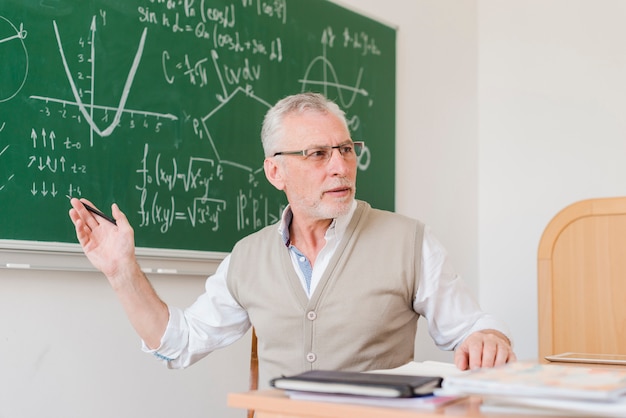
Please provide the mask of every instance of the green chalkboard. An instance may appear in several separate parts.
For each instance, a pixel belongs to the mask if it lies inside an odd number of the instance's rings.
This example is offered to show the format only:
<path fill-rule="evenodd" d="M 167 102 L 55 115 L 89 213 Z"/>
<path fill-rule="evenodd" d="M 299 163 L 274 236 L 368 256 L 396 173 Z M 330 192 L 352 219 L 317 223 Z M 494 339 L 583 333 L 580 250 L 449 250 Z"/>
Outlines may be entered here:
<path fill-rule="evenodd" d="M 286 95 L 303 91 L 321 91 L 346 110 L 354 140 L 365 140 L 367 148 L 360 160 L 356 196 L 379 208 L 394 210 L 395 98 L 395 29 L 326 0 L 0 0 L 0 240 L 76 243 L 66 195 L 88 198 L 106 213 L 116 201 L 134 225 L 137 247 L 228 252 L 238 239 L 277 220 L 286 203 L 283 195 L 272 188 L 264 177 L 260 129 L 262 118 L 271 105 Z"/>

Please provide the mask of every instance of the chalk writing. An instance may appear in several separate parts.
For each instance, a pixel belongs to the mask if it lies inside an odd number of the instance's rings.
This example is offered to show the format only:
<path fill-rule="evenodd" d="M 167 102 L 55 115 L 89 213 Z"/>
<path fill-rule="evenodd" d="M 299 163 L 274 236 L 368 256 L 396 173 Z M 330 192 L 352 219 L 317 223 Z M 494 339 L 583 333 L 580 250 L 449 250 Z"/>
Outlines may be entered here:
<path fill-rule="evenodd" d="M 381 130 L 372 124 L 372 115 L 385 114 L 380 125 L 389 127 L 387 108 L 392 108 L 393 83 L 383 83 L 371 68 L 388 59 L 386 47 L 393 48 L 393 42 L 379 40 L 380 28 L 341 9 L 342 17 L 315 22 L 313 3 L 325 8 L 332 5 L 322 0 L 129 0 L 125 2 L 94 1 L 77 3 L 72 13 L 65 9 L 54 12 L 12 3 L 0 14 L 0 55 L 9 58 L 12 66 L 0 66 L 0 201 L 16 201 L 25 206 L 42 205 L 67 221 L 67 195 L 85 197 L 103 208 L 116 201 L 134 224 L 138 246 L 230 250 L 237 239 L 278 221 L 285 207 L 285 196 L 266 181 L 263 169 L 264 154 L 259 133 L 265 112 L 282 96 L 300 91 L 319 91 L 336 101 L 346 112 L 350 130 L 368 145 L 358 159 L 358 170 L 365 174 L 379 161 L 369 138 Z M 61 240 L 75 240 L 67 222 L 52 225 Z M 6 236 L 13 226 L 0 219 L 0 231 Z M 17 213 L 12 223 L 25 223 Z"/>
<path fill-rule="evenodd" d="M 26 81 L 29 70 L 29 64 L 28 53 L 24 41 L 29 33 L 24 28 L 24 24 L 20 23 L 18 28 L 8 19 L 0 15 L 0 56 L 7 57 L 11 57 L 11 64 L 17 69 L 18 77 L 12 77 L 8 74 L 3 74 L 2 71 L 8 69 L 6 65 L 0 67 L 0 103 L 10 100 L 20 92 Z"/>

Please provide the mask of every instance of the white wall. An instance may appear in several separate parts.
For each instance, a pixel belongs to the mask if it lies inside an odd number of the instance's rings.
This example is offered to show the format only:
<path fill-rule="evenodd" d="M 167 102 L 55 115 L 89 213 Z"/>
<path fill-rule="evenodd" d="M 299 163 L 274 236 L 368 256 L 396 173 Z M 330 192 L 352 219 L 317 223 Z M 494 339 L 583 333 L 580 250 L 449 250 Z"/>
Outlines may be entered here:
<path fill-rule="evenodd" d="M 536 356 L 537 338 L 536 259 L 538 243 L 544 228 L 554 215 L 564 207 L 579 200 L 596 197 L 621 196 L 625 193 L 626 166 L 623 162 L 626 152 L 626 3 L 620 0 L 506 0 L 479 0 L 479 33 L 479 249 L 480 297 L 484 307 L 497 312 L 507 321 L 515 334 L 518 352 L 524 357 Z"/>
<path fill-rule="evenodd" d="M 130 417 L 244 417 L 244 412 L 226 407 L 227 392 L 247 390 L 249 336 L 230 347 L 214 354 L 195 366 L 185 370 L 169 370 L 151 357 L 140 352 L 140 342 L 126 319 L 118 302 L 105 279 L 99 273 L 35 272 L 0 270 L 0 414 L 1 418 L 62 417 L 67 418 Z M 179 306 L 189 305 L 203 289 L 203 277 L 159 277 L 153 279 L 154 286 L 165 299 Z"/>
<path fill-rule="evenodd" d="M 521 358 L 534 358 L 537 354 L 536 277 L 536 251 L 541 232 L 554 214 L 573 201 L 591 197 L 622 195 L 626 168 L 621 162 L 625 154 L 626 62 L 626 4 L 620 0 L 336 0 L 398 27 L 397 124 L 397 210 L 428 222 L 450 253 L 456 266 L 480 297 L 481 305 L 509 323 Z M 244 411 L 226 409 L 226 392 L 246 389 L 248 339 L 213 355 L 185 371 L 170 371 L 139 351 L 139 343 L 103 277 L 95 273 L 28 272 L 0 268 L 0 418 L 26 418 L 44 416 L 85 417 L 244 417 Z M 202 289 L 204 277 L 156 277 L 153 283 L 164 299 L 180 307 L 191 303 Z M 434 350 L 422 332 L 424 343 L 418 354 L 423 358 L 451 358 Z"/>

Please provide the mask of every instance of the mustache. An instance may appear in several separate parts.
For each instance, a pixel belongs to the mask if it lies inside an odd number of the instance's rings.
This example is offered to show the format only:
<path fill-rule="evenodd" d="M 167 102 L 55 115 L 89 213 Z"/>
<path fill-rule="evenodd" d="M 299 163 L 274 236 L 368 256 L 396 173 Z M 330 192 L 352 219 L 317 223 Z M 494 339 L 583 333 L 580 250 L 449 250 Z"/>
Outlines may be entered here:
<path fill-rule="evenodd" d="M 336 181 L 324 188 L 326 189 L 324 190 L 331 191 L 343 189 L 354 189 L 355 187 L 355 183 L 349 180 L 345 179 L 341 179 L 341 180 Z"/>

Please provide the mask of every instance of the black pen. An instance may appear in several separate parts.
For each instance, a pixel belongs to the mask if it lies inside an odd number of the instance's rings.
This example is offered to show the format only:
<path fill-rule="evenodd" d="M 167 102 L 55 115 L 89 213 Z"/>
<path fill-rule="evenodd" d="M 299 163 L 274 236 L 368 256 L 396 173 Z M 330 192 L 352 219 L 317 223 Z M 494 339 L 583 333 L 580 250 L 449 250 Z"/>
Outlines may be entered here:
<path fill-rule="evenodd" d="M 114 224 L 115 225 L 117 225 L 116 220 L 109 216 L 96 209 L 85 203 L 79 200 L 88 211 L 101 217 Z M 68 195 L 66 195 L 71 201 L 72 197 Z"/>

